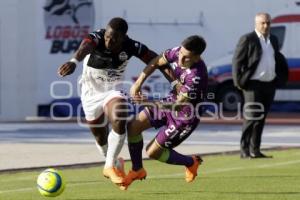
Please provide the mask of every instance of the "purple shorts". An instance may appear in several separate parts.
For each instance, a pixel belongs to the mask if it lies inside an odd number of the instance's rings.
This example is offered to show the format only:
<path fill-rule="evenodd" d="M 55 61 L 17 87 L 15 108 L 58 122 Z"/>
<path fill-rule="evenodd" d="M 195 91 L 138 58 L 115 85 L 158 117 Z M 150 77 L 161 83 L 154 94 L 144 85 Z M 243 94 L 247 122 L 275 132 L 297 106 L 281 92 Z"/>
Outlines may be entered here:
<path fill-rule="evenodd" d="M 146 114 L 152 126 L 157 129 L 160 128 L 160 129 L 156 136 L 156 140 L 162 147 L 169 148 L 173 148 L 177 146 L 190 136 L 191 134 L 196 128 L 198 126 L 199 120 L 197 117 L 193 117 L 189 119 L 182 118 L 178 118 L 175 114 L 169 111 L 166 111 L 160 110 L 154 107 L 148 108 L 150 107 L 143 109 Z"/>

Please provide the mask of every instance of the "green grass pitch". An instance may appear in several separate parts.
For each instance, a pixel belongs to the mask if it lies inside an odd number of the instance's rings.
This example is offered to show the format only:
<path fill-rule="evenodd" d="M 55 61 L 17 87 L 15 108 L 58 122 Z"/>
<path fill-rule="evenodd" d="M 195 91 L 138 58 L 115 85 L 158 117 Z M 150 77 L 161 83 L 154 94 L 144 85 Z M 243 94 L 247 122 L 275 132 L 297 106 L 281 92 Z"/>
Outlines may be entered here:
<path fill-rule="evenodd" d="M 76 169 L 60 169 L 67 183 L 65 191 L 59 196 L 51 199 L 78 200 L 110 200 L 114 199 L 123 200 L 159 200 L 163 199 L 174 200 L 179 199 L 186 200 L 191 199 L 214 200 L 220 199 L 225 200 L 290 200 L 300 200 L 300 149 L 291 149 L 293 150 L 272 151 L 267 153 L 274 155 L 273 159 L 242 160 L 236 155 L 205 156 L 203 165 L 199 166 L 199 174 L 195 181 L 191 183 L 186 183 L 184 179 L 184 168 L 180 166 L 174 166 L 161 163 L 153 160 L 145 161 L 144 165 L 148 173 L 147 179 L 143 181 L 136 181 L 129 187 L 127 191 L 122 191 L 108 180 L 102 176 L 102 166 Z M 7 173 L 0 174 L 0 200 L 29 200 L 50 199 L 41 196 L 36 188 L 36 179 L 40 171 L 33 172 Z M 126 168 L 129 169 L 130 163 L 126 161 Z"/>

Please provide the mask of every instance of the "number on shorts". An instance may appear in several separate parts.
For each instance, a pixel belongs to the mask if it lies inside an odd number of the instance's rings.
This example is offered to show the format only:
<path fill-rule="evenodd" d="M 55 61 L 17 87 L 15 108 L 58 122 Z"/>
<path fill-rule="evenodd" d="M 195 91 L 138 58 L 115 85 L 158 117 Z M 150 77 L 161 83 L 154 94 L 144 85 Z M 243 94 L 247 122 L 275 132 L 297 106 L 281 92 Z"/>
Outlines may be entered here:
<path fill-rule="evenodd" d="M 171 135 L 170 139 L 171 139 L 177 135 L 178 132 L 179 131 L 175 129 L 177 128 L 173 125 L 171 125 L 167 130 L 166 128 L 165 133 L 168 137 L 169 136 Z"/>

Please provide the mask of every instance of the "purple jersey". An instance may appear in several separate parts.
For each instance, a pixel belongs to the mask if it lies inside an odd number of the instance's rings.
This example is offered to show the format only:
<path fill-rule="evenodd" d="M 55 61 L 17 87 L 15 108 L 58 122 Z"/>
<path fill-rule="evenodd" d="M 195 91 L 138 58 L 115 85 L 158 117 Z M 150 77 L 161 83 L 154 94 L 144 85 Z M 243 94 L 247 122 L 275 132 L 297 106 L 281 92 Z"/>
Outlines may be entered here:
<path fill-rule="evenodd" d="M 164 57 L 172 67 L 174 71 L 176 78 L 181 82 L 182 86 L 179 92 L 190 100 L 189 101 L 193 107 L 189 106 L 184 106 L 180 112 L 181 116 L 192 115 L 196 113 L 191 111 L 197 109 L 197 104 L 203 101 L 207 88 L 207 82 L 208 78 L 207 69 L 205 64 L 203 60 L 201 60 L 189 68 L 180 68 L 178 60 L 179 51 L 181 47 L 174 47 L 176 48 L 166 50 L 163 55 Z M 170 94 L 168 101 L 176 101 L 176 94 L 174 90 Z"/>
<path fill-rule="evenodd" d="M 176 77 L 182 85 L 180 92 L 186 97 L 190 99 L 190 105 L 183 106 L 179 112 L 167 110 L 161 110 L 156 107 L 147 108 L 144 110 L 149 119 L 152 126 L 156 128 L 165 127 L 161 128 L 156 136 L 156 141 L 162 146 L 168 148 L 172 148 L 177 146 L 189 136 L 197 126 L 199 122 L 199 106 L 196 106 L 203 101 L 207 86 L 207 81 L 208 77 L 205 63 L 201 60 L 190 68 L 183 69 L 179 66 L 178 61 L 178 56 L 180 47 L 176 47 L 165 51 L 163 55 L 165 59 L 169 62 L 173 69 Z M 175 102 L 177 97 L 175 91 L 171 91 L 169 96 L 163 101 L 171 102 Z"/>

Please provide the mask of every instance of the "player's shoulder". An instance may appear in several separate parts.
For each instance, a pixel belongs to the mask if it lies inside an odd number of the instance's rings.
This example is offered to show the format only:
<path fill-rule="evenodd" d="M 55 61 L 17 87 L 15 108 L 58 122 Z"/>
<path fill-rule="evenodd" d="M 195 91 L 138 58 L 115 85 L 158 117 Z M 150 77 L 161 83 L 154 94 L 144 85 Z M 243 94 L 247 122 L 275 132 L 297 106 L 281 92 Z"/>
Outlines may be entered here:
<path fill-rule="evenodd" d="M 204 61 L 202 59 L 198 62 L 196 62 L 198 63 L 189 69 L 189 73 L 188 73 L 191 78 L 198 76 L 206 76 L 207 74 L 207 69 Z"/>
<path fill-rule="evenodd" d="M 178 54 L 180 50 L 181 46 L 178 46 L 165 50 L 166 55 L 167 54 L 171 54 L 178 55 Z"/>
<path fill-rule="evenodd" d="M 99 29 L 97 30 L 96 30 L 92 32 L 89 33 L 90 37 L 92 37 L 94 40 L 94 38 L 100 40 L 104 39 L 105 29 Z"/>
<path fill-rule="evenodd" d="M 163 55 L 167 61 L 172 62 L 177 60 L 179 55 L 180 46 L 176 46 L 176 47 L 171 48 L 164 51 L 163 54 Z"/>
<path fill-rule="evenodd" d="M 205 72 L 207 68 L 205 61 L 201 58 L 197 63 L 195 67 L 192 69 L 198 72 L 200 72 L 204 70 Z"/>
<path fill-rule="evenodd" d="M 137 40 L 131 38 L 127 35 L 125 39 L 125 42 L 126 46 L 129 46 L 133 48 L 140 48 L 140 46 L 147 46 L 145 45 L 141 42 Z"/>
<path fill-rule="evenodd" d="M 128 36 L 126 36 L 123 47 L 124 50 L 131 54 L 137 56 L 135 57 L 140 57 L 144 55 L 149 50 L 147 46 L 139 41 L 133 39 Z"/>
<path fill-rule="evenodd" d="M 104 36 L 106 30 L 104 29 L 98 29 L 92 32 L 96 33 L 98 35 Z"/>

